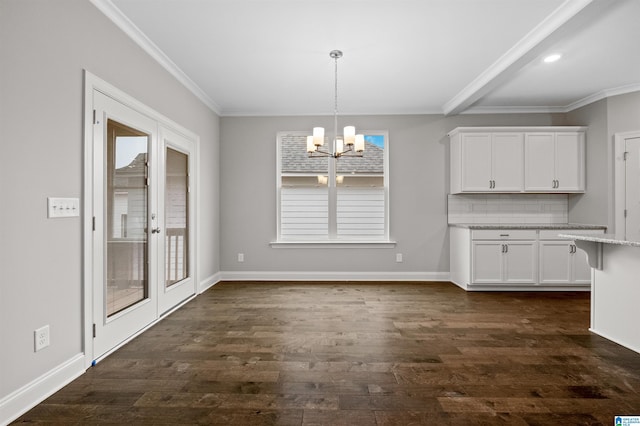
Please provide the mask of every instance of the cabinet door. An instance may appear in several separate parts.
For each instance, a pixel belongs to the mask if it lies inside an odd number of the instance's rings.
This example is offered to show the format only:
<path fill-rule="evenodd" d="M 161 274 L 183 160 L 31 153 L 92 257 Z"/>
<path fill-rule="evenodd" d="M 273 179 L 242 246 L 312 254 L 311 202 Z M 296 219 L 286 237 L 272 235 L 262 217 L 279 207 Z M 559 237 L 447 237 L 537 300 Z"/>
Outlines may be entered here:
<path fill-rule="evenodd" d="M 555 151 L 555 178 L 558 184 L 557 191 L 584 191 L 584 178 L 583 171 L 584 155 L 583 151 L 584 141 L 584 133 L 560 133 L 556 134 Z"/>
<path fill-rule="evenodd" d="M 504 283 L 525 284 L 537 284 L 537 252 L 536 247 L 537 245 L 535 241 L 510 241 L 507 245 L 507 249 L 503 256 L 505 257 L 504 278 Z"/>
<path fill-rule="evenodd" d="M 522 191 L 524 187 L 523 183 L 524 175 L 523 170 L 524 166 L 523 149 L 524 134 L 520 133 L 496 133 L 492 135 L 492 178 L 495 183 L 493 191 L 514 192 L 518 192 Z"/>
<path fill-rule="evenodd" d="M 555 173 L 555 140 L 553 133 L 530 133 L 525 135 L 525 190 L 530 191 L 539 191 L 550 192 L 555 191 L 554 187 Z"/>
<path fill-rule="evenodd" d="M 551 240 L 549 241 L 540 241 L 539 269 L 540 279 L 540 284 L 568 284 L 571 280 L 571 265 L 573 261 L 573 257 L 571 253 L 572 242 L 564 240 Z"/>
<path fill-rule="evenodd" d="M 501 241 L 472 241 L 472 284 L 491 284 L 503 282 L 503 250 L 505 243 Z"/>
<path fill-rule="evenodd" d="M 462 175 L 462 191 L 477 192 L 486 192 L 490 190 L 492 177 L 491 176 L 491 134 L 470 134 L 461 134 L 461 141 L 462 163 L 461 171 Z"/>

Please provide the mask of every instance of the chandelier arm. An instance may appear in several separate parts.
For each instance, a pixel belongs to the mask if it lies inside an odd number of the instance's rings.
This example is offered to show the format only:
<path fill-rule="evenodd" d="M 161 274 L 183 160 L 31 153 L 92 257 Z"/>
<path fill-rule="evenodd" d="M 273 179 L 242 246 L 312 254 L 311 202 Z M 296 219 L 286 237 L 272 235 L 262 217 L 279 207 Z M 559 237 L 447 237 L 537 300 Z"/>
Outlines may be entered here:
<path fill-rule="evenodd" d="M 327 151 L 317 150 L 310 153 L 308 154 L 308 158 L 322 158 L 329 157 L 336 158 L 339 156 L 334 153 L 332 153 Z M 318 155 L 313 155 L 316 154 Z"/>

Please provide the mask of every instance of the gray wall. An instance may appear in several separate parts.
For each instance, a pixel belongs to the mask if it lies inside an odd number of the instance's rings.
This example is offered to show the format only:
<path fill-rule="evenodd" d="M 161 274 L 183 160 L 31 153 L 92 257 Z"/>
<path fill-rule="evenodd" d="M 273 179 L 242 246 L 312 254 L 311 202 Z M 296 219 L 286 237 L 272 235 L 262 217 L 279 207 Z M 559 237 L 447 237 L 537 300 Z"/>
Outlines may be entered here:
<path fill-rule="evenodd" d="M 608 163 L 609 171 L 609 178 L 612 183 L 610 187 L 611 188 L 609 212 L 610 218 L 610 226 L 613 231 L 614 227 L 614 215 L 615 197 L 614 193 L 615 183 L 613 178 L 614 174 L 614 162 L 615 142 L 614 138 L 617 133 L 621 133 L 635 131 L 640 131 L 640 92 L 635 92 L 627 94 L 615 96 L 608 98 L 608 112 L 607 116 L 608 124 L 608 143 L 609 159 Z"/>
<path fill-rule="evenodd" d="M 316 125 L 332 128 L 332 117 L 222 117 L 221 122 L 221 173 L 222 177 L 221 198 L 221 267 L 223 271 L 324 271 L 434 273 L 449 273 L 449 249 L 446 210 L 446 199 L 449 187 L 449 162 L 447 133 L 458 126 L 565 125 L 564 115 L 534 114 L 506 114 L 502 115 L 466 115 L 446 117 L 440 115 L 339 117 L 340 125 L 351 124 L 362 130 L 388 130 L 390 152 L 390 237 L 397 242 L 397 247 L 390 249 L 299 249 L 271 248 L 269 243 L 276 240 L 276 133 L 280 131 L 309 130 Z M 404 263 L 395 263 L 395 253 L 403 253 Z M 237 253 L 245 253 L 245 263 L 237 263 Z"/>
<path fill-rule="evenodd" d="M 136 45 L 89 2 L 76 0 L 1 0 L 0 8 L 0 130 L 2 147 L 0 164 L 0 400 L 55 367 L 81 352 L 82 274 L 82 227 L 80 218 L 51 220 L 46 217 L 47 196 L 81 197 L 83 181 L 83 68 L 88 70 L 195 133 L 201 137 L 199 165 L 201 183 L 200 216 L 204 219 L 199 231 L 201 255 L 198 274 L 202 280 L 218 272 L 219 210 L 219 118 Z M 33 349 L 33 330 L 45 324 L 50 324 L 51 345 L 36 354 Z"/>
<path fill-rule="evenodd" d="M 610 185 L 608 164 L 609 156 L 607 114 L 607 98 L 567 113 L 567 121 L 572 124 L 588 126 L 586 138 L 586 194 L 569 195 L 569 222 L 609 225 L 609 216 L 608 209 L 610 193 L 609 186 Z"/>
<path fill-rule="evenodd" d="M 604 99 L 566 114 L 568 124 L 579 124 L 589 126 L 587 137 L 587 193 L 570 197 L 569 212 L 569 220 L 574 222 L 604 224 L 608 226 L 610 231 L 614 231 L 614 209 L 615 203 L 614 190 L 615 186 L 614 177 L 614 138 L 616 133 L 635 131 L 640 131 L 640 91 Z"/>

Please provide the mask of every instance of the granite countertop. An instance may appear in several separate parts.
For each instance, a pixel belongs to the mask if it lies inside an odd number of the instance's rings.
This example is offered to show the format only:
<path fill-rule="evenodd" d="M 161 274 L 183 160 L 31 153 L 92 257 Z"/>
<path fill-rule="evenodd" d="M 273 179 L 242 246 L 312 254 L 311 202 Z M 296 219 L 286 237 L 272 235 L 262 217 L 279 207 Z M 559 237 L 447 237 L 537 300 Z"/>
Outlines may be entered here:
<path fill-rule="evenodd" d="M 449 224 L 449 226 L 471 229 L 486 229 L 490 230 L 495 229 L 538 229 L 553 230 L 558 229 L 565 230 L 606 230 L 607 227 L 602 225 L 581 224 L 569 223 L 556 223 L 558 224 L 540 223 L 537 224 L 533 223 L 522 224 L 516 223 L 503 223 L 499 224 L 481 223 L 463 223 L 459 224 Z"/>
<path fill-rule="evenodd" d="M 573 240 L 594 242 L 599 243 L 622 245 L 636 247 L 640 247 L 640 236 L 629 238 L 622 236 L 614 234 L 606 234 L 590 235 L 575 233 L 577 234 L 559 234 L 559 237 L 565 238 Z"/>

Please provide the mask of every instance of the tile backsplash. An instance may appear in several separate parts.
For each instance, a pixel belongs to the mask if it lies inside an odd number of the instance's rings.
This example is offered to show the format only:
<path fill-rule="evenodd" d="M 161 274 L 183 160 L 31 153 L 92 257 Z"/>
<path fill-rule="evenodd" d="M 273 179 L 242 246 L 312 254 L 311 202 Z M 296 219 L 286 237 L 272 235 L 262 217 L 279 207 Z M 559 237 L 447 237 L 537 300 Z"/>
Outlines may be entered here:
<path fill-rule="evenodd" d="M 568 223 L 568 195 L 564 194 L 461 194 L 453 195 L 449 194 L 448 199 L 448 224 L 474 223 Z"/>

